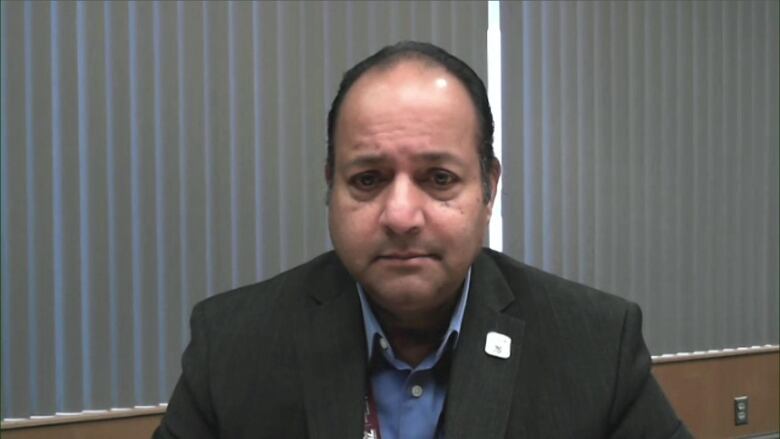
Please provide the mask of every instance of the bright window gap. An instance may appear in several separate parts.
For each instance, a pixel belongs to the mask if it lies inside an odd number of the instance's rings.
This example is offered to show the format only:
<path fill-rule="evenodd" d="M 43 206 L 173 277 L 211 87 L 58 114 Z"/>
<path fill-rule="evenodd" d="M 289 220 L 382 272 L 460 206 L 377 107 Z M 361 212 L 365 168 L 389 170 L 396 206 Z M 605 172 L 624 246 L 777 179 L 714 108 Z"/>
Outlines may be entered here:
<path fill-rule="evenodd" d="M 502 163 L 502 151 L 503 147 L 502 136 L 502 114 L 501 63 L 500 5 L 499 0 L 490 0 L 488 4 L 487 56 L 488 82 L 487 80 L 488 96 L 493 114 L 495 127 L 494 136 L 494 152 L 497 159 Z M 502 194 L 502 179 L 499 179 L 492 215 L 489 227 L 489 246 L 496 251 L 503 251 L 503 239 Z"/>

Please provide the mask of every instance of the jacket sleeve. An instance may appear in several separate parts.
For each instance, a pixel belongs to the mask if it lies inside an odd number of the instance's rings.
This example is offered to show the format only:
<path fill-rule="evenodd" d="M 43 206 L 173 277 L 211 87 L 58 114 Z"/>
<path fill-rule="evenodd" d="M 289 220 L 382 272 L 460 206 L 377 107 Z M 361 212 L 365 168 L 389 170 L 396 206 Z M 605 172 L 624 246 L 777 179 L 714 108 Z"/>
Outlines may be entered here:
<path fill-rule="evenodd" d="M 610 437 L 615 439 L 630 438 L 672 438 L 676 439 L 691 438 L 691 435 L 677 416 L 651 372 L 651 359 L 641 333 L 642 317 L 639 307 L 635 304 L 631 303 L 625 314 L 618 363 L 615 392 L 610 413 L 611 433 Z"/>
<path fill-rule="evenodd" d="M 191 331 L 191 340 L 182 357 L 182 373 L 178 381 L 160 425 L 153 435 L 153 439 L 193 438 L 200 439 L 212 439 L 218 437 L 216 417 L 212 406 L 209 382 L 209 344 L 206 317 L 202 302 L 194 308 L 190 321 Z"/>

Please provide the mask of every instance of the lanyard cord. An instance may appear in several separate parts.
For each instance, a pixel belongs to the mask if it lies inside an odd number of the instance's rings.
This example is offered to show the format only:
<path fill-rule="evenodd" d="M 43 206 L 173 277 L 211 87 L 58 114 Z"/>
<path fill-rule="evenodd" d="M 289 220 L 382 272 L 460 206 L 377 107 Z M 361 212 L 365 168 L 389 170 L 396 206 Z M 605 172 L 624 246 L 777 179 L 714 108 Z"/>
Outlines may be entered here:
<path fill-rule="evenodd" d="M 369 378 L 367 385 L 367 394 L 365 397 L 364 428 L 363 439 L 381 439 L 381 435 L 380 430 L 378 414 L 375 400 L 373 396 L 372 386 Z"/>

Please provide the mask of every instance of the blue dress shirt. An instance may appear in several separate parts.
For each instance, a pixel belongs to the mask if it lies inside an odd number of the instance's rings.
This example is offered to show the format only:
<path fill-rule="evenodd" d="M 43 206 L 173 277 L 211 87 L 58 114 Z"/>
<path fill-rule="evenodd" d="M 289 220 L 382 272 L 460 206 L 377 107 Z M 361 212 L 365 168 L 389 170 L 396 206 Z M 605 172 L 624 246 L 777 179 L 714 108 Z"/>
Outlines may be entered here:
<path fill-rule="evenodd" d="M 439 421 L 444 405 L 447 390 L 446 375 L 437 374 L 435 368 L 439 363 L 443 355 L 455 345 L 461 326 L 469 289 L 471 269 L 469 269 L 464 282 L 462 294 L 450 320 L 449 326 L 438 348 L 414 368 L 397 358 L 373 312 L 362 288 L 358 283 L 358 292 L 361 303 L 370 367 L 369 373 L 373 396 L 378 414 L 380 430 L 382 439 L 429 439 L 440 437 Z M 379 348 L 380 356 L 373 358 L 375 346 Z"/>

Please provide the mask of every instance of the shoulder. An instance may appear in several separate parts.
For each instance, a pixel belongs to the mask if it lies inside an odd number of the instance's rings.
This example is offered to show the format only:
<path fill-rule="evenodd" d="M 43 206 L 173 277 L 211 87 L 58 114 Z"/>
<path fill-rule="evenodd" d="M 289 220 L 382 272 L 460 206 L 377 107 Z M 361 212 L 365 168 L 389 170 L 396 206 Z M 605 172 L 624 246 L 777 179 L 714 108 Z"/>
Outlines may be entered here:
<path fill-rule="evenodd" d="M 623 298 L 542 270 L 523 263 L 507 255 L 486 248 L 482 255 L 496 265 L 501 274 L 509 285 L 517 301 L 528 306 L 535 305 L 542 305 L 559 309 L 573 308 L 580 312 L 591 312 L 599 314 L 616 312 L 621 315 L 628 309 L 637 306 L 631 302 Z"/>
<path fill-rule="evenodd" d="M 497 252 L 486 250 L 484 254 L 498 269 L 500 275 L 508 285 L 514 299 L 504 312 L 524 321 L 525 328 L 524 349 L 537 358 L 547 358 L 553 362 L 576 362 L 579 366 L 577 373 L 586 371 L 597 375 L 605 373 L 604 380 L 609 380 L 610 368 L 616 366 L 621 348 L 626 344 L 643 343 L 641 335 L 641 312 L 639 306 L 625 299 L 561 277 L 527 265 Z"/>
<path fill-rule="evenodd" d="M 524 321 L 519 376 L 533 378 L 520 380 L 523 388 L 520 394 L 537 402 L 517 415 L 527 436 L 584 437 L 607 437 L 612 430 L 622 437 L 670 437 L 675 430 L 682 437 L 688 437 L 650 372 L 651 360 L 641 332 L 642 320 L 639 306 L 628 300 L 529 266 L 497 252 L 485 250 L 481 257 L 497 269 L 496 276 L 508 285 L 514 299 L 504 312 Z"/>
<path fill-rule="evenodd" d="M 319 292 L 333 283 L 335 278 L 343 278 L 348 275 L 334 252 L 327 252 L 307 262 L 262 281 L 252 284 L 243 286 L 206 298 L 195 305 L 192 318 L 201 318 L 219 327 L 225 326 L 238 327 L 266 322 L 272 322 L 276 319 L 285 316 L 289 317 L 291 311 L 305 307 L 311 303 L 316 296 L 315 292 Z"/>

